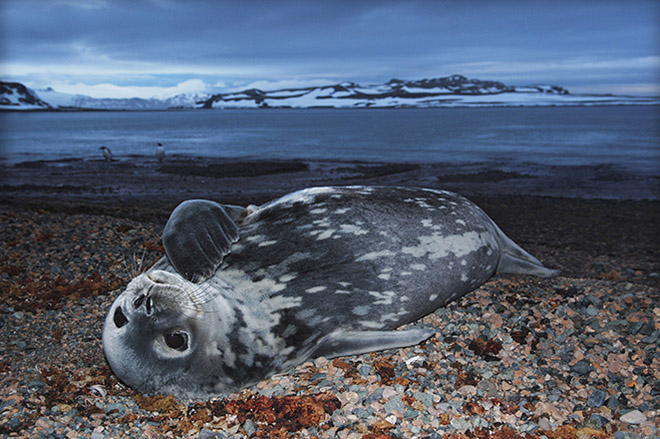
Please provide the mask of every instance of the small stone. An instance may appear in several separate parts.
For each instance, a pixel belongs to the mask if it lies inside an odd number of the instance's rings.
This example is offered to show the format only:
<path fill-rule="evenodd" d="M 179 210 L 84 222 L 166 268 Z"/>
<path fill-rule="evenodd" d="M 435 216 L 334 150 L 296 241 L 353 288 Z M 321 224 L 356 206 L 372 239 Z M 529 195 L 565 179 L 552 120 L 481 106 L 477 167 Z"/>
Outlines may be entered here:
<path fill-rule="evenodd" d="M 397 411 L 403 413 L 405 409 L 405 407 L 400 397 L 396 396 L 390 399 L 383 407 L 384 408 L 386 412 L 395 411 Z"/>
<path fill-rule="evenodd" d="M 488 379 L 481 379 L 477 385 L 477 388 L 485 392 L 487 396 L 493 397 L 497 395 L 498 389 L 497 391 L 497 386 L 492 380 Z"/>
<path fill-rule="evenodd" d="M 125 411 L 125 407 L 123 404 L 119 403 L 108 403 L 110 404 L 106 404 L 104 409 L 106 414 L 112 414 L 123 415 L 124 411 Z"/>
<path fill-rule="evenodd" d="M 589 305 L 586 310 L 586 314 L 590 316 L 596 316 L 598 313 L 598 309 L 592 305 Z"/>
<path fill-rule="evenodd" d="M 644 321 L 636 321 L 638 322 L 633 322 L 629 327 L 628 332 L 630 335 L 634 335 L 638 334 L 644 325 Z"/>
<path fill-rule="evenodd" d="M 550 431 L 551 429 L 551 427 L 548 420 L 545 418 L 541 418 L 538 423 L 539 429 L 546 431 Z"/>
<path fill-rule="evenodd" d="M 248 437 L 252 435 L 256 432 L 256 428 L 253 422 L 249 419 L 247 419 L 244 424 L 243 428 L 245 432 Z"/>
<path fill-rule="evenodd" d="M 450 421 L 451 425 L 455 428 L 459 430 L 466 430 L 472 426 L 466 419 L 462 418 L 455 418 Z"/>
<path fill-rule="evenodd" d="M 476 394 L 477 389 L 475 386 L 469 385 L 465 385 L 456 390 L 458 393 L 464 396 L 471 396 Z"/>
<path fill-rule="evenodd" d="M 397 395 L 397 393 L 393 388 L 388 386 L 389 387 L 385 387 L 382 392 L 382 398 L 387 399 L 389 399 L 396 395 Z"/>
<path fill-rule="evenodd" d="M 421 403 L 426 407 L 430 407 L 433 406 L 433 396 L 430 394 L 423 392 L 416 392 L 414 395 L 415 399 Z"/>
<path fill-rule="evenodd" d="M 340 429 L 346 427 L 349 423 L 348 419 L 344 416 L 340 414 L 340 411 L 335 411 L 331 417 L 331 419 L 332 425 Z"/>
<path fill-rule="evenodd" d="M 269 398 L 273 396 L 273 394 L 277 393 L 281 393 L 284 389 L 278 384 L 271 388 L 261 389 L 259 391 L 260 394 Z"/>
<path fill-rule="evenodd" d="M 637 409 L 642 412 L 644 412 L 652 410 L 652 408 L 647 402 L 643 402 L 643 403 L 639 405 Z"/>
<path fill-rule="evenodd" d="M 10 429 L 15 430 L 19 428 L 22 424 L 22 419 L 17 416 L 13 416 L 9 421 L 7 424 L 8 425 Z"/>
<path fill-rule="evenodd" d="M 588 406 L 597 408 L 602 406 L 605 402 L 607 395 L 604 391 L 598 389 L 594 389 L 590 395 L 587 401 Z"/>
<path fill-rule="evenodd" d="M 587 420 L 592 422 L 599 428 L 603 427 L 604 426 L 609 422 L 607 418 L 598 414 L 592 414 Z"/>
<path fill-rule="evenodd" d="M 616 410 L 619 406 L 619 402 L 616 396 L 612 395 L 607 401 L 607 403 L 606 405 L 608 409 L 612 411 Z"/>
<path fill-rule="evenodd" d="M 585 420 L 578 424 L 578 428 L 588 428 L 599 429 L 608 423 L 608 420 L 602 416 L 597 414 L 593 414 L 588 416 Z"/>
<path fill-rule="evenodd" d="M 358 407 L 355 411 L 355 415 L 364 420 L 371 416 L 374 412 L 372 408 L 367 408 L 367 409 L 360 407 Z"/>
<path fill-rule="evenodd" d="M 28 388 L 46 388 L 47 386 L 42 380 L 37 378 L 38 379 L 33 380 L 28 383 Z"/>
<path fill-rule="evenodd" d="M 370 395 L 365 399 L 365 404 L 370 404 L 382 398 L 383 398 L 383 394 L 384 392 L 383 388 L 379 387 Z"/>
<path fill-rule="evenodd" d="M 580 375 L 587 375 L 592 371 L 594 370 L 589 361 L 583 359 L 577 362 L 571 367 L 571 371 Z"/>
<path fill-rule="evenodd" d="M 647 418 L 641 411 L 637 410 L 633 410 L 627 413 L 626 413 L 620 417 L 620 421 L 630 424 L 640 424 L 646 422 Z"/>
<path fill-rule="evenodd" d="M 416 411 L 412 409 L 407 409 L 404 414 L 404 418 L 407 419 L 413 419 L 419 416 L 419 413 Z"/>
<path fill-rule="evenodd" d="M 205 428 L 204 428 L 199 432 L 198 439 L 225 439 L 225 437 L 223 433 L 217 432 L 212 431 Z"/>

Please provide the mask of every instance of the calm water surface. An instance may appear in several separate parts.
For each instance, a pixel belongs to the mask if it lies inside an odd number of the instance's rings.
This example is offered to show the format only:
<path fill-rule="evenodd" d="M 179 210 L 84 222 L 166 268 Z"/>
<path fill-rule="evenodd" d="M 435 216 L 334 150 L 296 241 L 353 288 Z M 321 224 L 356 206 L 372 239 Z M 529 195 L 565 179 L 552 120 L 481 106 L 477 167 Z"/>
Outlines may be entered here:
<path fill-rule="evenodd" d="M 74 112 L 0 113 L 0 161 L 5 163 L 74 158 L 99 159 L 99 145 L 109 146 L 116 158 L 138 155 L 152 156 L 157 142 L 164 143 L 168 154 L 208 157 L 232 157 L 330 159 L 416 163 L 443 162 L 462 164 L 476 163 L 523 171 L 526 167 L 566 165 L 575 166 L 611 164 L 633 173 L 660 175 L 660 106 L 624 106 L 620 107 L 584 107 L 352 110 L 200 110 L 153 112 Z"/>

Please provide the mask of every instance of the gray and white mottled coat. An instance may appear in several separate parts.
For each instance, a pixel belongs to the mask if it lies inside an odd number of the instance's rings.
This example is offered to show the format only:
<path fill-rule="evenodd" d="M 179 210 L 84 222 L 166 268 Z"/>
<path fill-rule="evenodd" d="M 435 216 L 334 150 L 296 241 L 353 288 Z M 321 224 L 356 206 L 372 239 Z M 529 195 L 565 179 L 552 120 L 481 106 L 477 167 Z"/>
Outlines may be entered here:
<path fill-rule="evenodd" d="M 432 329 L 395 330 L 470 292 L 488 280 L 496 271 L 543 276 L 556 275 L 510 240 L 481 209 L 468 200 L 450 192 L 415 188 L 383 187 L 323 187 L 296 192 L 259 207 L 239 208 L 202 200 L 185 201 L 172 214 L 162 237 L 168 255 L 147 272 L 134 279 L 116 300 L 106 318 L 103 337 L 105 355 L 117 376 L 129 385 L 144 393 L 172 393 L 180 396 L 207 397 L 229 393 L 319 356 L 334 357 L 418 344 L 433 335 Z"/>

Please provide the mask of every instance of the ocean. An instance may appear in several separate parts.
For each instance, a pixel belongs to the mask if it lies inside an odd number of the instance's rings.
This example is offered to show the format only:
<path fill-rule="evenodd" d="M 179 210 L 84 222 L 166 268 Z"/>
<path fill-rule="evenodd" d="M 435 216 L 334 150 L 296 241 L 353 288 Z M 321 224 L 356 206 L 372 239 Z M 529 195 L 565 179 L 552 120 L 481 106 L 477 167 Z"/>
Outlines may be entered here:
<path fill-rule="evenodd" d="M 478 165 L 485 168 L 526 173 L 538 173 L 556 166 L 608 166 L 629 175 L 660 176 L 660 106 L 605 106 L 599 107 L 467 108 L 439 109 L 384 109 L 350 110 L 313 109 L 285 110 L 194 110 L 139 112 L 60 112 L 0 113 L 0 163 L 7 165 L 31 161 L 101 158 L 100 146 L 108 146 L 116 159 L 140 156 L 153 157 L 158 142 L 164 143 L 167 155 L 222 158 L 240 158 L 337 160 L 400 163 L 447 163 L 459 165 Z"/>

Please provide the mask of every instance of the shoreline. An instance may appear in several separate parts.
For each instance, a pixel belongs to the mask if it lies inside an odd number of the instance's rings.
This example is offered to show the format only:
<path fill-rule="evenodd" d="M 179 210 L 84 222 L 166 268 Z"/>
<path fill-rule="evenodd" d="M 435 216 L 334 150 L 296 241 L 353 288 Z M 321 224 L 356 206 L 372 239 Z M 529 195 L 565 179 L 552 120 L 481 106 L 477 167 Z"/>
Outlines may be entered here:
<path fill-rule="evenodd" d="M 0 197 L 22 199 L 55 197 L 59 199 L 98 202 L 159 199 L 165 201 L 181 201 L 188 198 L 210 198 L 229 203 L 235 200 L 265 201 L 306 187 L 332 185 L 380 185 L 424 187 L 449 190 L 465 196 L 537 196 L 580 199 L 637 200 L 660 200 L 660 175 L 638 175 L 612 164 L 602 165 L 550 166 L 530 164 L 526 167 L 509 167 L 505 164 L 490 163 L 486 164 L 420 163 L 410 162 L 404 163 L 302 159 L 218 158 L 174 155 L 158 165 L 153 157 L 135 156 L 116 158 L 112 162 L 96 159 L 69 158 L 56 160 L 41 160 L 0 164 Z"/>

